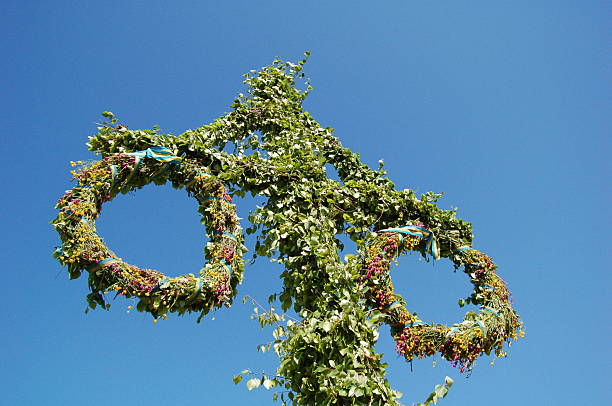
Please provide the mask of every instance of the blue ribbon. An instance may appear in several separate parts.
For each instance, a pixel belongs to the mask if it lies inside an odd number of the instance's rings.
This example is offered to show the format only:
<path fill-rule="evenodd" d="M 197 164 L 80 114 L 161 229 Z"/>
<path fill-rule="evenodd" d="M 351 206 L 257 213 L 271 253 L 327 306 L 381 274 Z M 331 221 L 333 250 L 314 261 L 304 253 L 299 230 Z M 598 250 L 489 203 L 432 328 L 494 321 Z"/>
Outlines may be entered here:
<path fill-rule="evenodd" d="M 229 237 L 234 240 L 237 241 L 238 241 L 236 237 L 232 234 L 228 232 L 223 232 L 222 235 L 225 236 Z"/>
<path fill-rule="evenodd" d="M 426 252 L 430 252 L 434 259 L 440 259 L 440 253 L 438 249 L 436 240 L 433 231 L 417 226 L 408 225 L 403 227 L 380 230 L 379 232 L 393 232 L 403 234 L 416 236 L 426 240 Z M 421 232 L 415 231 L 413 230 L 418 230 Z"/>
<path fill-rule="evenodd" d="M 82 216 L 79 218 L 82 220 L 91 227 L 93 228 L 93 226 L 91 222 L 86 218 Z"/>
<path fill-rule="evenodd" d="M 155 146 L 147 149 L 130 153 L 126 153 L 125 155 L 136 157 L 136 165 L 125 181 L 129 182 L 134 175 L 138 172 L 142 158 L 152 158 L 162 162 L 168 163 L 159 171 L 152 176 L 156 177 L 166 172 L 172 164 L 180 164 L 183 158 L 178 156 L 174 155 L 172 151 L 165 147 L 159 146 Z"/>
<path fill-rule="evenodd" d="M 201 199 L 197 198 L 198 202 L 203 203 L 204 201 L 219 200 L 224 201 L 230 204 L 233 204 L 227 200 L 223 198 L 212 196 L 211 196 L 203 199 Z"/>
<path fill-rule="evenodd" d="M 165 277 L 161 279 L 153 289 L 152 291 L 156 291 L 161 289 L 161 286 L 165 283 L 171 279 L 169 278 Z"/>
<path fill-rule="evenodd" d="M 111 189 L 111 191 L 114 187 L 116 182 L 117 176 L 117 166 L 115 165 L 111 165 L 112 180 Z"/>
<path fill-rule="evenodd" d="M 117 261 L 117 259 L 115 258 L 106 258 L 96 263 L 89 265 L 86 269 L 86 271 L 91 272 L 104 265 L 108 263 Z"/>
<path fill-rule="evenodd" d="M 481 310 L 486 311 L 487 311 L 499 317 L 501 315 L 498 312 L 488 307 L 485 307 Z"/>
<path fill-rule="evenodd" d="M 423 235 L 418 233 L 416 233 L 403 229 L 399 228 L 401 229 L 391 228 L 393 229 L 386 229 L 378 231 L 381 233 L 392 232 L 403 234 L 416 236 L 422 238 L 423 238 Z"/>
<path fill-rule="evenodd" d="M 472 247 L 466 246 L 464 247 L 462 247 L 454 251 L 451 255 L 471 249 L 473 249 Z"/>
<path fill-rule="evenodd" d="M 202 278 L 198 276 L 196 284 L 196 288 L 193 292 L 187 299 L 188 302 L 190 302 L 195 299 L 202 289 Z"/>
<path fill-rule="evenodd" d="M 236 241 L 238 241 L 237 237 L 232 234 L 228 232 L 224 232 L 216 231 L 217 230 L 213 231 L 214 234 L 219 235 L 226 236 Z"/>
<path fill-rule="evenodd" d="M 396 305 L 401 306 L 401 303 L 397 301 L 394 302 L 383 307 L 382 310 L 385 311 L 391 309 L 393 306 L 393 309 L 395 304 Z M 396 307 L 398 306 L 395 306 Z"/>
<path fill-rule="evenodd" d="M 148 149 L 126 154 L 127 155 L 133 156 L 141 158 L 152 158 L 163 162 L 180 161 L 183 159 L 175 155 L 168 148 L 160 146 L 153 146 Z"/>
<path fill-rule="evenodd" d="M 416 228 L 429 234 L 426 245 L 426 250 L 431 252 L 435 259 L 440 259 L 440 254 L 438 251 L 437 242 L 436 244 L 435 237 L 433 231 L 428 230 L 424 228 L 417 226 L 413 226 Z"/>

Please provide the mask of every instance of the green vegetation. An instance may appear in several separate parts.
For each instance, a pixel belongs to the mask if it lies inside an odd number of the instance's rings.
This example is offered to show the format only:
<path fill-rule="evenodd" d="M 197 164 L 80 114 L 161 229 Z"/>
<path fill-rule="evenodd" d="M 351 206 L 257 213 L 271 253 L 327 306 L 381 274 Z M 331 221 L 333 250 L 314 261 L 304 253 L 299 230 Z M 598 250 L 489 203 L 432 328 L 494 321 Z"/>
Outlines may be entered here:
<path fill-rule="evenodd" d="M 359 155 L 342 146 L 330 129 L 321 126 L 301 107 L 311 88 L 299 89 L 295 81 L 303 77 L 302 69 L 306 59 L 296 63 L 274 61 L 272 65 L 244 76 L 249 92 L 234 99 L 231 112 L 210 124 L 177 136 L 164 135 L 157 130 L 132 130 L 119 124 L 111 112 L 103 113 L 107 120 L 89 142 L 90 149 L 106 157 L 120 156 L 161 146 L 187 161 L 195 162 L 223 184 L 230 196 L 258 195 L 266 198 L 266 202 L 251 213 L 246 233 L 258 235 L 254 256 L 267 257 L 283 266 L 283 291 L 269 298 L 271 306 L 278 302 L 283 312 L 261 308 L 256 317 L 262 326 L 273 326 L 274 341 L 260 349 L 273 351 L 281 358 L 278 369 L 269 375 L 254 374 L 247 369 L 233 379 L 238 384 L 246 374 L 248 388 L 276 389 L 273 396 L 284 404 L 317 405 L 398 405 L 401 394 L 392 389 L 385 376 L 386 366 L 374 349 L 382 323 L 390 324 L 401 354 L 410 359 L 439 352 L 462 369 L 469 368 L 476 356 L 495 349 L 500 356 L 503 343 L 517 336 L 519 321 L 508 301 L 508 294 L 489 257 L 470 248 L 472 240 L 471 224 L 456 218 L 455 211 L 440 210 L 435 204 L 440 195 L 426 193 L 418 198 L 413 190 L 396 190 L 382 167 L 374 170 L 360 162 Z M 406 310 L 404 300 L 392 290 L 387 270 L 395 257 L 411 250 L 436 257 L 451 258 L 456 266 L 464 265 L 476 289 L 468 301 L 483 306 L 483 313 L 468 313 L 463 322 L 451 327 L 419 324 L 418 318 Z M 341 235 L 346 235 L 357 244 L 360 253 L 341 258 Z M 424 404 L 435 402 L 446 394 L 453 381 L 448 378 L 445 385 L 438 385 Z M 340 181 L 331 179 L 326 172 L 326 163 L 336 168 Z M 302 318 L 294 321 L 283 313 L 291 308 Z M 401 228 L 410 235 L 407 239 L 396 228 Z"/>

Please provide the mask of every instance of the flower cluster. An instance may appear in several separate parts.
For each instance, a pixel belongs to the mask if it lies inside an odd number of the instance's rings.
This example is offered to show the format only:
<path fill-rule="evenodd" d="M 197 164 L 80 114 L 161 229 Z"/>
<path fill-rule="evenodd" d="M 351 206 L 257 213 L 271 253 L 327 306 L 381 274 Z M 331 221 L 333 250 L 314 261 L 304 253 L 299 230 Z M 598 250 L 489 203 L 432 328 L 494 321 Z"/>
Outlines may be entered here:
<path fill-rule="evenodd" d="M 413 236 L 404 236 L 394 233 L 382 233 L 367 245 L 367 259 L 365 264 L 366 268 L 365 273 L 361 278 L 361 282 L 368 287 L 370 293 L 368 297 L 371 306 L 382 310 L 387 308 L 397 300 L 397 296 L 394 292 L 392 283 L 389 274 L 390 265 L 394 262 L 396 257 L 411 251 L 421 242 L 419 237 Z"/>
<path fill-rule="evenodd" d="M 437 326 L 432 329 L 419 325 L 409 329 L 405 329 L 399 334 L 395 336 L 396 346 L 396 350 L 405 357 L 409 361 L 415 358 L 420 359 L 426 357 L 435 355 L 439 349 L 437 344 L 445 334 L 447 329 L 442 326 Z"/>
<path fill-rule="evenodd" d="M 228 193 L 220 181 L 195 163 L 183 159 L 166 162 L 153 158 L 140 158 L 132 154 L 113 154 L 93 163 L 71 162 L 72 166 L 83 165 L 71 173 L 80 185 L 65 193 L 57 202 L 58 216 L 52 223 L 62 239 L 62 245 L 55 250 L 54 255 L 62 265 L 67 265 L 71 278 L 78 278 L 84 270 L 88 272 L 91 292 L 88 296 L 89 307 L 94 308 L 98 305 L 108 308 L 103 294 L 111 292 L 128 297 L 138 297 L 137 310 L 151 313 L 155 318 L 164 317 L 170 312 L 184 313 L 198 311 L 204 315 L 213 308 L 231 304 L 236 286 L 241 280 L 243 268 L 242 255 L 244 251 L 242 234 L 235 208 Z M 208 261 L 197 276 L 191 274 L 170 278 L 157 271 L 128 264 L 107 248 L 95 228 L 95 221 L 101 211 L 103 203 L 112 199 L 120 192 L 126 193 L 152 182 L 162 184 L 169 180 L 177 188 L 183 187 L 200 202 L 199 209 L 211 240 L 204 249 Z"/>

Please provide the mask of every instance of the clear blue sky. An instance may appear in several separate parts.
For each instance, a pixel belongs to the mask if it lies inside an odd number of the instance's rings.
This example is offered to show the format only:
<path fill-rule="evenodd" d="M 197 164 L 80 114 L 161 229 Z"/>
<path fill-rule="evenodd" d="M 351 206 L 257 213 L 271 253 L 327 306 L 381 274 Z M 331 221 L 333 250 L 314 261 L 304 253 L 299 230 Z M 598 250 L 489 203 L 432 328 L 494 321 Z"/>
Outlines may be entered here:
<path fill-rule="evenodd" d="M 270 63 L 276 56 L 297 61 L 307 49 L 313 52 L 305 70 L 316 88 L 304 106 L 322 125 L 334 127 L 336 135 L 373 167 L 383 157 L 390 177 L 401 188 L 445 192 L 442 208 L 459 207 L 459 217 L 474 223 L 475 246 L 495 258 L 526 324 L 527 336 L 510 349 L 510 357 L 494 364 L 482 358 L 468 380 L 440 359 L 434 369 L 431 358 L 414 364 L 414 371 L 396 355 L 385 327 L 378 348 L 385 354 L 392 386 L 403 392 L 406 405 L 423 399 L 448 374 L 457 381 L 444 405 L 608 405 L 610 390 L 610 184 L 610 46 L 611 3 L 602 1 L 387 1 L 383 2 L 193 1 L 4 1 L 0 5 L 2 173 L 1 215 L 3 264 L 0 328 L 2 405 L 103 405 L 111 402 L 134 405 L 272 405 L 271 393 L 233 386 L 231 376 L 243 369 L 274 371 L 275 356 L 256 352 L 256 346 L 272 338 L 248 318 L 252 307 L 239 303 L 196 324 L 194 315 L 153 324 L 149 315 L 126 312 L 130 301 L 116 299 L 111 310 L 85 314 L 86 279 L 71 281 L 50 255 L 59 238 L 47 223 L 55 216 L 54 201 L 70 186 L 68 161 L 95 158 L 84 145 L 103 109 L 112 111 L 131 128 L 149 128 L 156 124 L 175 134 L 207 123 L 227 111 L 234 96 L 244 90 L 241 74 Z M 150 187 L 107 204 L 98 225 L 109 246 L 130 262 L 176 275 L 199 270 L 204 239 L 194 201 L 168 187 Z M 468 279 L 444 261 L 431 265 L 405 258 L 394 272 L 395 285 L 424 320 L 451 323 L 463 317 L 455 302 L 469 293 Z M 278 266 L 261 261 L 249 267 L 238 297 L 249 294 L 261 300 L 281 288 Z M 239 205 L 243 218 L 254 205 L 246 200 Z M 154 216 L 161 218 L 162 233 L 147 220 Z"/>

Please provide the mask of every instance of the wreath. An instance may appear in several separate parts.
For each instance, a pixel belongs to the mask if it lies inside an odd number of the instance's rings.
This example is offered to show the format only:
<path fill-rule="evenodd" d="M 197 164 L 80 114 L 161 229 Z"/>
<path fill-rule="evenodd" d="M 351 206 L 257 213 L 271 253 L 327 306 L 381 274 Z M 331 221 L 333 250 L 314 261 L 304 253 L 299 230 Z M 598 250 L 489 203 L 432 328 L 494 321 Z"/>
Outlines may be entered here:
<path fill-rule="evenodd" d="M 422 224 L 382 230 L 373 234 L 367 246 L 361 280 L 367 291 L 367 303 L 382 312 L 386 323 L 391 326 L 391 333 L 396 343 L 396 350 L 409 361 L 434 355 L 439 352 L 444 359 L 448 360 L 462 372 L 470 370 L 478 356 L 482 354 L 490 354 L 492 350 L 500 357 L 507 355 L 503 351 L 503 344 L 524 335 L 518 317 L 511 304 L 510 293 L 505 283 L 495 272 L 497 268 L 490 257 L 470 247 L 460 247 L 449 255 L 456 269 L 462 266 L 474 286 L 472 294 L 466 299 L 459 299 L 460 307 L 470 303 L 481 307 L 479 312 L 468 312 L 463 321 L 449 327 L 442 324 L 428 324 L 419 319 L 416 314 L 409 312 L 401 295 L 395 293 L 389 272 L 391 264 L 395 262 L 397 257 L 411 251 L 418 251 L 431 254 L 434 259 L 441 259 L 435 235 Z"/>
<path fill-rule="evenodd" d="M 225 305 L 229 307 L 236 292 L 236 286 L 241 280 L 244 267 L 242 256 L 244 251 L 242 230 L 239 224 L 235 206 L 221 181 L 195 162 L 175 155 L 165 147 L 152 147 L 146 150 L 130 153 L 113 154 L 91 163 L 71 162 L 72 166 L 83 165 L 71 172 L 79 184 L 64 194 L 57 202 L 58 216 L 51 223 L 59 234 L 62 242 L 61 246 L 56 248 L 54 255 L 62 265 L 67 265 L 71 279 L 77 278 L 86 270 L 89 275 L 89 285 L 91 292 L 87 296 L 89 307 L 93 309 L 98 305 L 108 309 L 109 305 L 103 296 L 110 292 L 127 297 L 138 297 L 137 310 L 151 313 L 156 320 L 160 317 L 167 317 L 167 312 L 201 312 L 199 320 L 212 309 Z M 196 198 L 209 241 L 204 248 L 206 263 L 197 276 L 192 273 L 176 277 L 168 277 L 159 271 L 140 268 L 125 262 L 105 245 L 102 238 L 97 234 L 95 222 L 101 211 L 103 203 L 111 200 L 118 194 L 133 191 L 153 182 L 159 185 L 164 184 L 169 180 L 174 188 L 185 188 L 189 195 Z"/>

